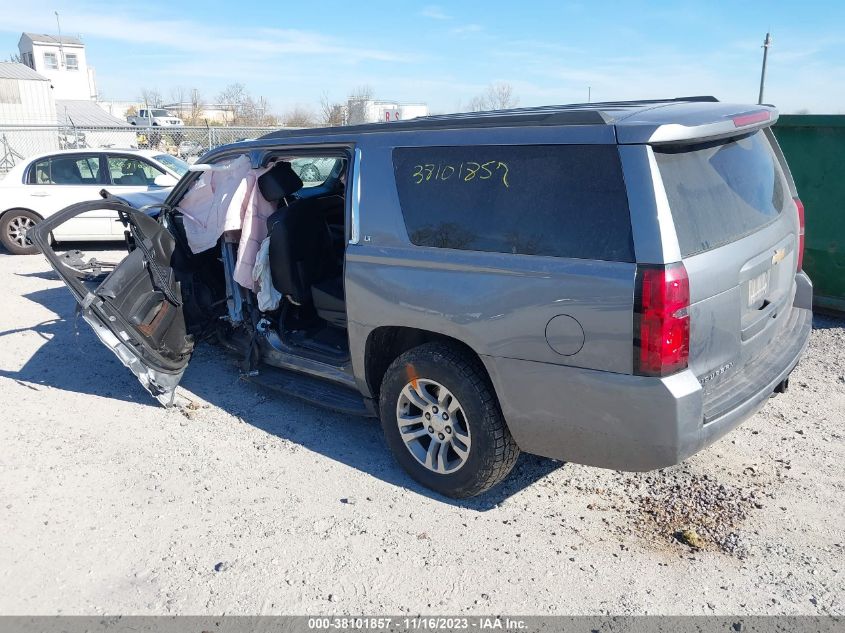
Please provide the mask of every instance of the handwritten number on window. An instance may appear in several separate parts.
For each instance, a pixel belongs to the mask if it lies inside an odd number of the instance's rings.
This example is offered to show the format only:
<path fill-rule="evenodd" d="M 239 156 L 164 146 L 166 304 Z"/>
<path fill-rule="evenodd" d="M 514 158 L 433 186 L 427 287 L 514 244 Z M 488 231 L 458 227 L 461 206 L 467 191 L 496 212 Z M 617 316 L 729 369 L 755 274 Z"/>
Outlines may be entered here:
<path fill-rule="evenodd" d="M 414 166 L 411 177 L 415 184 L 420 184 L 424 182 L 449 180 L 457 172 L 458 181 L 467 183 L 476 179 L 500 181 L 505 187 L 509 189 L 509 168 L 507 163 L 495 159 L 482 163 L 471 161 L 461 163 L 457 168 L 453 165 L 445 164 L 419 164 Z"/>

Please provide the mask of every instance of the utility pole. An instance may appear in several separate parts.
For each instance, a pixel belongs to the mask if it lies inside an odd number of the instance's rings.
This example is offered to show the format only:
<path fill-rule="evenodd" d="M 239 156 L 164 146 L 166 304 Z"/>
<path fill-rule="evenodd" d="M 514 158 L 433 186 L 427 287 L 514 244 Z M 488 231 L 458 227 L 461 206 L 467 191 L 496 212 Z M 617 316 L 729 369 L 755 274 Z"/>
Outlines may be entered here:
<path fill-rule="evenodd" d="M 65 58 L 63 48 L 59 15 L 57 11 L 53 11 L 56 17 L 58 31 L 58 35 L 60 54 L 60 62 L 59 66 L 61 67 L 65 66 Z"/>
<path fill-rule="evenodd" d="M 591 88 L 592 87 L 588 86 L 588 101 L 586 102 L 590 103 L 591 101 Z"/>
<path fill-rule="evenodd" d="M 767 32 L 763 45 L 764 52 L 763 53 L 763 58 L 759 93 L 758 104 L 762 104 L 764 96 L 764 88 L 767 64 L 767 56 L 768 50 L 772 43 L 770 33 Z"/>

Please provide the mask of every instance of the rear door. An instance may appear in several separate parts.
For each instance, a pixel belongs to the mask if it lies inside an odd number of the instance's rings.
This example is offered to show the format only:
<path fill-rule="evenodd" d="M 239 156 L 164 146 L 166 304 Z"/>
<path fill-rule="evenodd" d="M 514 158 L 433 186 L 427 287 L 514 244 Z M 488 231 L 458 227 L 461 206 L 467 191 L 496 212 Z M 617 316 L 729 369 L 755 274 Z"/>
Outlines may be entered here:
<path fill-rule="evenodd" d="M 172 404 L 176 387 L 188 363 L 193 346 L 192 337 L 187 334 L 182 307 L 181 290 L 171 263 L 176 246 L 173 236 L 153 218 L 142 212 L 117 202 L 100 200 L 72 205 L 40 223 L 31 231 L 30 239 L 41 251 L 68 287 L 79 305 L 81 313 L 100 339 L 139 380 L 148 391 L 165 406 Z M 92 210 L 106 210 L 117 215 L 121 223 L 129 232 L 129 253 L 105 279 L 86 280 L 50 247 L 50 234 L 62 225 Z"/>
<path fill-rule="evenodd" d="M 682 256 L 690 279 L 691 313 L 690 366 L 704 387 L 705 399 L 767 353 L 772 346 L 785 345 L 779 338 L 791 316 L 795 287 L 798 246 L 798 224 L 797 211 L 786 176 L 774 151 L 767 130 L 759 131 L 719 141 L 654 148 L 655 156 L 671 211 Z M 752 372 L 744 372 L 744 379 L 751 379 Z M 711 417 L 720 412 L 710 411 Z"/>

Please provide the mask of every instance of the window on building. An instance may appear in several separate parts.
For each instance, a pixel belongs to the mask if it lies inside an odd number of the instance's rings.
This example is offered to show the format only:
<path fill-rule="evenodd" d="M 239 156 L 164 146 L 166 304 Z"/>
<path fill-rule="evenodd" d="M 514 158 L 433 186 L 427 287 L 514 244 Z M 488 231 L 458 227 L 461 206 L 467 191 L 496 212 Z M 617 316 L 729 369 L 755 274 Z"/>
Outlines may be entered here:
<path fill-rule="evenodd" d="M 58 59 L 56 53 L 44 53 L 44 63 L 46 69 L 58 69 Z"/>
<path fill-rule="evenodd" d="M 30 52 L 25 52 L 23 55 L 23 60 L 24 64 L 33 69 L 35 68 L 33 54 Z"/>
<path fill-rule="evenodd" d="M 466 250 L 629 262 L 634 261 L 631 223 L 619 156 L 615 145 L 537 145 L 533 146 L 484 146 L 395 148 L 393 156 L 398 194 L 410 240 L 415 245 Z"/>
<path fill-rule="evenodd" d="M 76 54 L 67 54 L 65 57 L 67 70 L 71 70 L 75 71 L 78 70 L 78 59 Z"/>

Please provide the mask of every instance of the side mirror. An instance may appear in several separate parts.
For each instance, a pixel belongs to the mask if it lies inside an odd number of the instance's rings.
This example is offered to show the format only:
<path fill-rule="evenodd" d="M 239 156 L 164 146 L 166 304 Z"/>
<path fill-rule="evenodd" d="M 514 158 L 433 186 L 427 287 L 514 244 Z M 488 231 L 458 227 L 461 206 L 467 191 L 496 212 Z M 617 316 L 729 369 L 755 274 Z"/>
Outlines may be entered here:
<path fill-rule="evenodd" d="M 154 180 L 154 185 L 160 187 L 171 187 L 175 186 L 178 182 L 178 180 L 172 176 L 168 174 L 161 174 L 156 176 Z"/>

